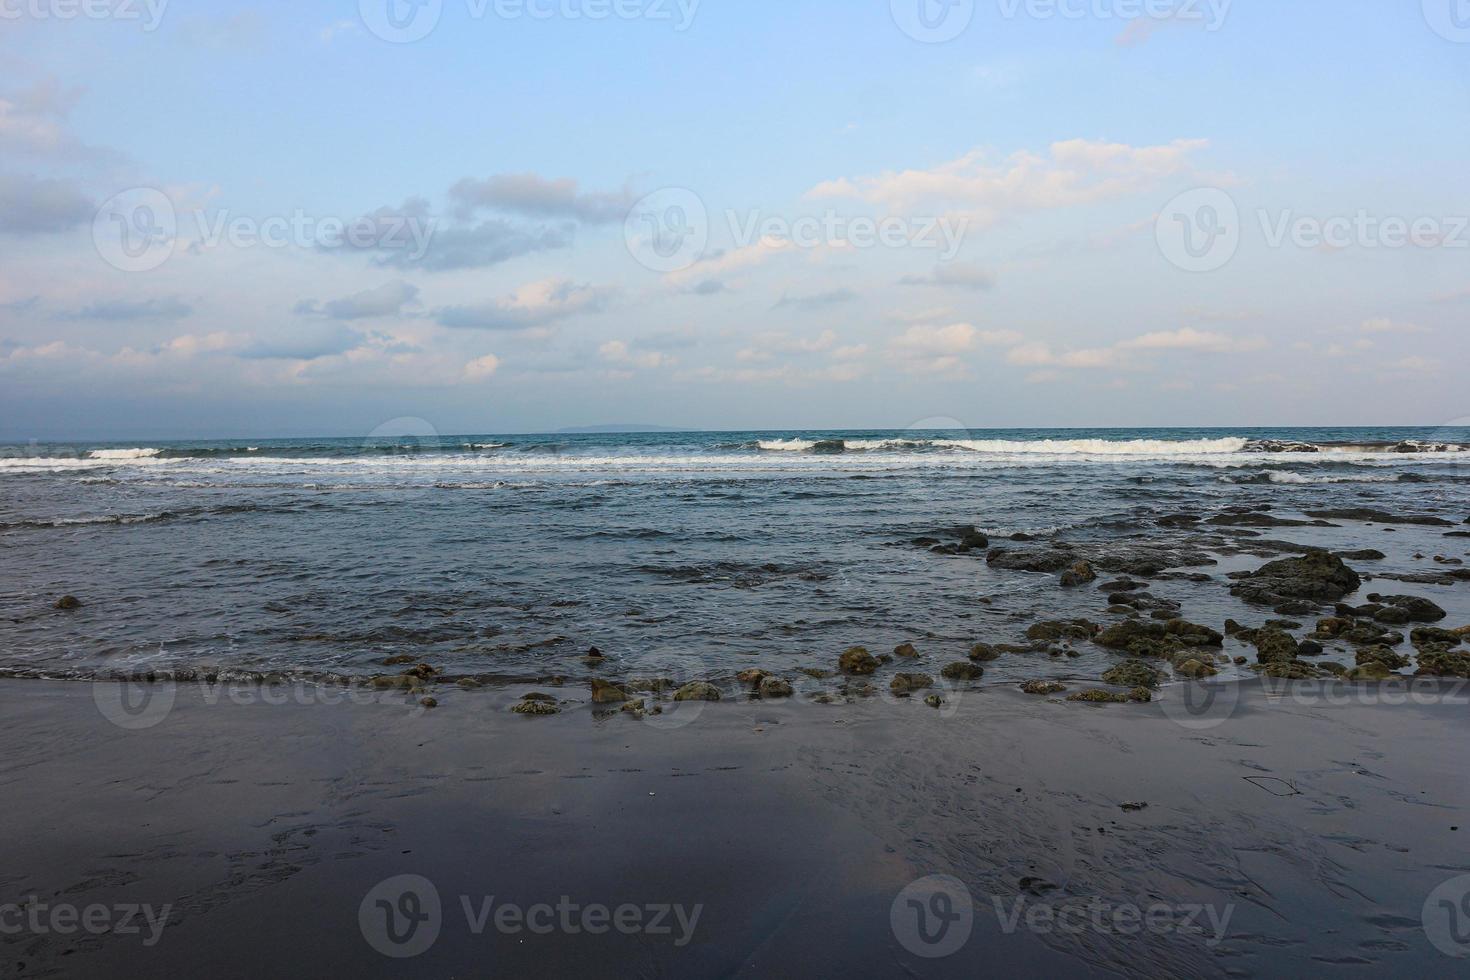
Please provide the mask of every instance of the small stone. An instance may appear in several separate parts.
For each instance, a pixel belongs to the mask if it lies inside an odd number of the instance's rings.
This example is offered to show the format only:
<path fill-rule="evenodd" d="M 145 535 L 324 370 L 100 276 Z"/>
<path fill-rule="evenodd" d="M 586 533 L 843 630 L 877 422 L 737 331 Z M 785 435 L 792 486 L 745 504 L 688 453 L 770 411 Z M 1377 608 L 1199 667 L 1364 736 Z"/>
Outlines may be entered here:
<path fill-rule="evenodd" d="M 979 680 L 983 675 L 985 669 L 972 662 L 955 662 L 944 667 L 941 672 L 944 678 L 952 680 Z"/>
<path fill-rule="evenodd" d="M 1178 675 L 1195 679 L 1214 676 L 1219 673 L 1218 669 L 1197 659 L 1191 659 L 1175 666 L 1175 670 Z"/>
<path fill-rule="evenodd" d="M 74 610 L 82 607 L 83 603 L 76 597 L 72 595 L 64 595 L 57 600 L 54 604 L 54 608 L 61 610 Z"/>
<path fill-rule="evenodd" d="M 1049 695 L 1062 693 L 1067 690 L 1066 686 L 1058 682 L 1043 680 L 1032 680 L 1022 684 L 1021 689 L 1024 693 L 1032 695 Z"/>
<path fill-rule="evenodd" d="M 1060 584 L 1064 587 L 1076 587 L 1095 581 L 1097 577 L 1096 573 L 1088 561 L 1079 561 L 1074 564 L 1061 575 Z"/>
<path fill-rule="evenodd" d="M 427 709 L 433 709 L 439 707 L 439 703 L 434 697 L 426 697 L 420 700 L 421 706 Z"/>
<path fill-rule="evenodd" d="M 512 707 L 511 711 L 516 714 L 532 716 L 544 716 L 558 714 L 560 710 L 556 705 L 538 701 L 521 701 Z"/>
<path fill-rule="evenodd" d="M 936 709 L 941 708 L 944 702 L 942 698 L 937 694 L 931 694 L 925 697 L 925 704 L 930 707 Z"/>
<path fill-rule="evenodd" d="M 912 659 L 917 658 L 919 654 L 915 646 L 911 643 L 903 643 L 896 647 L 893 652 L 896 657 Z"/>

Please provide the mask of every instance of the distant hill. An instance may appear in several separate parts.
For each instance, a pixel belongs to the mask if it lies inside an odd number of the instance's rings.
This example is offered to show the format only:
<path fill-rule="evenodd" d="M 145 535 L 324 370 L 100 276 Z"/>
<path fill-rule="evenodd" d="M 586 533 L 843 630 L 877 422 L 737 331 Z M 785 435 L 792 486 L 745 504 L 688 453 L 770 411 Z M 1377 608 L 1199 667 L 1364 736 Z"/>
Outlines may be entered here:
<path fill-rule="evenodd" d="M 638 433 L 679 432 L 693 431 L 685 428 L 640 424 L 612 424 L 595 426 L 562 428 L 558 430 L 558 434 L 615 434 Z"/>

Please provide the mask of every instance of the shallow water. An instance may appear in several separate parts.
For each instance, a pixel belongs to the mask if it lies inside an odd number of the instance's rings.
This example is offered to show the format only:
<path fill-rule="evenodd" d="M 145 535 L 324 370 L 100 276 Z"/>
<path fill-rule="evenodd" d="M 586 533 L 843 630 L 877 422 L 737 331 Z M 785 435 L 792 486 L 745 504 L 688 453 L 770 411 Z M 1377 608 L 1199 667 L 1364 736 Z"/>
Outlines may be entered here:
<path fill-rule="evenodd" d="M 1005 549 L 1016 532 L 1085 543 L 1126 541 L 1203 547 L 1218 564 L 1183 569 L 1210 581 L 1151 578 L 1153 594 L 1182 602 L 1182 615 L 1218 628 L 1227 616 L 1253 625 L 1272 615 L 1231 598 L 1225 574 L 1285 554 L 1268 543 L 1385 551 L 1384 562 L 1351 562 L 1363 574 L 1444 571 L 1433 556 L 1465 560 L 1470 539 L 1444 537 L 1453 528 L 1333 521 L 1340 526 L 1186 530 L 1158 525 L 1164 515 L 1264 506 L 1281 518 L 1309 509 L 1363 507 L 1467 521 L 1470 500 L 1470 430 L 1395 429 L 820 432 L 442 437 L 431 433 L 369 439 L 0 446 L 0 616 L 5 636 L 0 668 L 10 674 L 75 676 L 200 666 L 356 676 L 383 673 L 383 659 L 409 655 L 453 675 L 513 678 L 587 675 L 581 654 L 596 644 L 618 668 L 729 673 L 751 666 L 831 668 L 842 649 L 860 643 L 879 653 L 914 640 L 932 666 L 963 658 L 972 642 L 1017 642 L 1035 620 L 1081 615 L 1106 624 L 1106 599 L 1092 587 L 1063 591 L 1055 576 L 990 567 L 983 554 L 944 556 L 911 543 L 923 535 L 953 542 L 953 526 L 975 525 Z M 1117 657 L 1083 643 L 1074 659 L 1020 654 L 987 666 L 986 684 L 1036 676 L 1094 677 Z M 1470 584 L 1418 585 L 1379 581 L 1363 590 L 1426 595 L 1450 611 L 1454 626 L 1470 620 Z M 1265 439 L 1315 444 L 1320 452 L 1265 452 Z M 62 593 L 79 596 L 85 607 L 67 614 L 51 607 Z M 1427 451 L 1392 452 L 1402 440 L 1418 440 Z"/>

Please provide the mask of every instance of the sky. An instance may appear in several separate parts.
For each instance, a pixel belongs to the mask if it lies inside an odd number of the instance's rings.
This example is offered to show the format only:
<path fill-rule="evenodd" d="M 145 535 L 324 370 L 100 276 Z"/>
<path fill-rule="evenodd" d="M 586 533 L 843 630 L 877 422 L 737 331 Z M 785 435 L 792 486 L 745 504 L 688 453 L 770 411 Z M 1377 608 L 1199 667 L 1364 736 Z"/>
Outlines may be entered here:
<path fill-rule="evenodd" d="M 310 3 L 179 0 L 0 0 L 0 439 L 359 435 L 408 416 L 444 432 L 516 432 L 633 422 L 707 429 L 1454 424 L 1470 415 L 1465 373 L 1470 296 L 1470 11 L 1463 0 L 654 0 L 336 0 Z"/>

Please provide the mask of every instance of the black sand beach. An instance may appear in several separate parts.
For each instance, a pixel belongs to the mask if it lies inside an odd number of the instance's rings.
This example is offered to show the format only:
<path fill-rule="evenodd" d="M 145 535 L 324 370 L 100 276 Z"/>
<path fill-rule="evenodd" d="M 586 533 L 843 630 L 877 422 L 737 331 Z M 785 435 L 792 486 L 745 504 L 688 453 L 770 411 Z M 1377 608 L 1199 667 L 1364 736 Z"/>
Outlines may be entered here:
<path fill-rule="evenodd" d="M 499 975 L 973 975 L 1024 970 L 1050 975 L 1299 976 L 1341 966 L 1376 975 L 1446 975 L 1454 969 L 1456 909 L 1424 915 L 1431 892 L 1467 872 L 1466 692 L 1446 687 L 1228 686 L 1221 712 L 1192 714 L 1178 702 L 1190 689 L 1168 688 L 1152 704 L 1098 707 L 1052 703 L 1003 686 L 969 691 L 944 713 L 911 698 L 831 706 L 785 702 L 702 703 L 660 725 L 583 703 L 546 718 L 512 715 L 510 692 L 448 692 L 437 711 L 399 703 L 315 703 L 320 693 L 245 689 L 221 700 L 183 684 L 170 711 L 150 727 L 128 731 L 103 718 L 104 687 L 37 681 L 0 686 L 0 792 L 5 800 L 3 894 L 24 896 L 41 928 L 0 936 L 5 976 L 254 975 Z M 973 899 L 973 921 L 943 895 L 919 900 L 933 917 L 920 924 L 900 892 L 929 875 L 953 875 Z M 422 917 L 411 961 L 386 956 L 382 895 L 390 908 Z M 438 916 L 422 884 L 406 905 L 401 875 L 422 876 L 438 896 Z M 65 906 L 113 926 L 88 932 L 55 911 Z M 936 960 L 916 929 L 957 949 Z"/>

